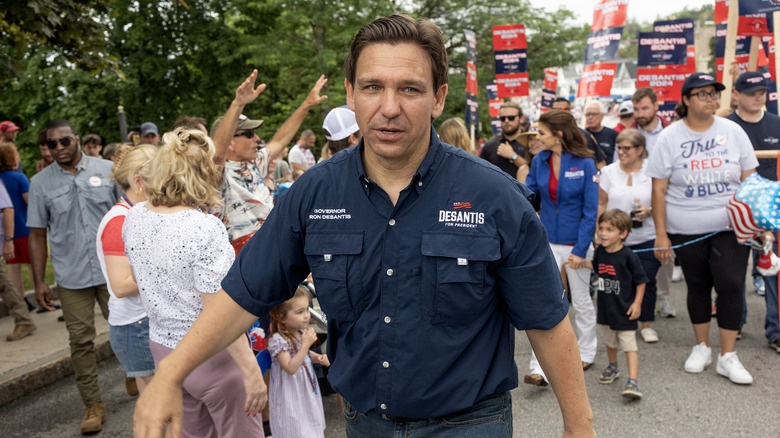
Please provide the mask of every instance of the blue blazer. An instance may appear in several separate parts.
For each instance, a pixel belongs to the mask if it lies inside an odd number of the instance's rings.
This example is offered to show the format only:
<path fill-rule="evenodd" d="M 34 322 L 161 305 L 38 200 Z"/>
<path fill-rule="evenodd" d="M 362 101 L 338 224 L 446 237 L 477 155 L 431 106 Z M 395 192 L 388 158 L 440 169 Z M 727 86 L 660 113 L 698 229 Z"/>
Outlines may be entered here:
<path fill-rule="evenodd" d="M 598 175 L 594 160 L 590 158 L 581 158 L 564 151 L 561 156 L 561 162 L 556 196 L 557 202 L 553 202 L 549 194 L 550 166 L 549 162 L 552 152 L 545 150 L 535 155 L 525 185 L 541 200 L 540 219 L 548 234 L 550 244 L 574 244 L 572 253 L 584 259 L 594 234 L 597 217 L 598 201 Z"/>

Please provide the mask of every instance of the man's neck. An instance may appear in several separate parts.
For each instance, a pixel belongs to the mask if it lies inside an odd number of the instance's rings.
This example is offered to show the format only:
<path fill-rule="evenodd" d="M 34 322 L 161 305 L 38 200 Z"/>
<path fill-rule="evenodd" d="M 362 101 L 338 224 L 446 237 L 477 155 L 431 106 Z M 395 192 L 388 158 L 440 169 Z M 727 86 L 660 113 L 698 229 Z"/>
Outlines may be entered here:
<path fill-rule="evenodd" d="M 738 117 L 739 117 L 746 122 L 751 123 L 756 123 L 760 121 L 763 117 L 764 113 L 763 108 L 756 112 L 750 112 L 743 108 L 738 108 L 736 111 Z"/>
<path fill-rule="evenodd" d="M 390 198 L 394 206 L 400 196 L 400 192 L 409 185 L 414 175 L 418 170 L 430 147 L 420 148 L 420 152 L 407 158 L 397 159 L 388 159 L 377 155 L 371 152 L 369 146 L 365 145 L 362 154 L 362 159 L 364 168 L 368 177 L 385 191 Z"/>
<path fill-rule="evenodd" d="M 641 129 L 648 133 L 652 133 L 657 127 L 660 122 L 657 115 L 654 115 L 651 120 L 649 124 L 645 126 L 641 126 Z"/>
<path fill-rule="evenodd" d="M 519 128 L 518 130 L 513 133 L 514 134 L 509 135 L 502 133 L 503 136 L 506 140 L 513 141 L 519 136 L 520 132 Z"/>
<path fill-rule="evenodd" d="M 62 168 L 74 174 L 76 174 L 78 170 L 77 167 L 76 167 L 83 157 L 82 153 L 78 150 L 77 153 L 73 160 L 70 163 L 66 164 L 58 163 Z"/>
<path fill-rule="evenodd" d="M 596 133 L 600 132 L 603 128 L 603 126 L 601 125 L 599 125 L 595 127 L 588 127 L 587 129 L 592 133 Z"/>

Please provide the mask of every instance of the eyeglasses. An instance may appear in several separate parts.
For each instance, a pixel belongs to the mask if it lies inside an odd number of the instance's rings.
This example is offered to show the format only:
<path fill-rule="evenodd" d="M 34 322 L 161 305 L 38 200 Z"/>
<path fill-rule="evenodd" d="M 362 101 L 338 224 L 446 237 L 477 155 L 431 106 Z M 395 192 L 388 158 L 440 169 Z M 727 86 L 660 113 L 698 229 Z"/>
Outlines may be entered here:
<path fill-rule="evenodd" d="M 74 138 L 69 136 L 66 136 L 61 138 L 57 140 L 47 140 L 46 143 L 47 147 L 52 150 L 57 148 L 59 142 L 63 147 L 69 147 Z"/>
<path fill-rule="evenodd" d="M 601 115 L 601 113 L 585 113 L 585 117 L 595 117 Z"/>
<path fill-rule="evenodd" d="M 511 116 L 500 116 L 499 118 L 501 122 L 507 121 L 514 121 L 518 116 L 513 115 Z"/>
<path fill-rule="evenodd" d="M 627 152 L 634 148 L 638 146 L 617 146 L 616 148 L 618 152 Z"/>
<path fill-rule="evenodd" d="M 713 99 L 715 100 L 719 99 L 721 94 L 720 91 L 715 90 L 717 91 L 708 92 L 704 91 L 700 91 L 697 93 L 691 93 L 691 95 L 695 95 L 700 100 L 698 101 L 703 101 L 707 100 L 708 97 Z"/>
<path fill-rule="evenodd" d="M 234 134 L 233 138 L 234 137 L 244 136 L 247 137 L 248 139 L 252 139 L 255 135 L 254 130 L 247 130 Z"/>

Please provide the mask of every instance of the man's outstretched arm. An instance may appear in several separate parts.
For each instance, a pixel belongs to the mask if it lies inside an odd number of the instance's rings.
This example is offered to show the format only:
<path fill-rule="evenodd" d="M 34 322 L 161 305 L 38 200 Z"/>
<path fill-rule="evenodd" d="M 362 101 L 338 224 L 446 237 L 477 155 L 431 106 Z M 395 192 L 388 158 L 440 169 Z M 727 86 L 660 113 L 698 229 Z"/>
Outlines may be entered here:
<path fill-rule="evenodd" d="M 231 141 L 236 129 L 239 117 L 246 105 L 254 101 L 266 88 L 266 84 L 262 83 L 256 87 L 254 86 L 259 72 L 255 69 L 239 86 L 236 91 L 234 99 L 232 102 L 215 132 L 211 133 L 215 146 L 214 162 L 219 166 L 224 165 L 227 148 Z"/>
<path fill-rule="evenodd" d="M 559 324 L 549 330 L 530 330 L 526 331 L 528 337 L 539 361 L 556 395 L 562 414 L 564 426 L 564 437 L 596 437 L 593 427 L 593 414 L 588 400 L 578 345 L 568 315 Z"/>
<path fill-rule="evenodd" d="M 174 351 L 159 363 L 154 378 L 138 399 L 133 419 L 134 436 L 141 438 L 150 437 L 163 438 L 166 424 L 170 423 L 174 438 L 182 437 L 182 386 L 186 377 L 201 364 L 230 345 L 250 327 L 257 318 L 238 305 L 224 290 L 220 290 L 204 308 L 200 315 Z"/>
<path fill-rule="evenodd" d="M 270 158 L 277 158 L 281 152 L 291 141 L 311 108 L 322 103 L 327 99 L 327 95 L 320 96 L 320 92 L 327 82 L 327 78 L 323 75 L 321 75 L 304 101 L 280 127 L 266 146 Z"/>

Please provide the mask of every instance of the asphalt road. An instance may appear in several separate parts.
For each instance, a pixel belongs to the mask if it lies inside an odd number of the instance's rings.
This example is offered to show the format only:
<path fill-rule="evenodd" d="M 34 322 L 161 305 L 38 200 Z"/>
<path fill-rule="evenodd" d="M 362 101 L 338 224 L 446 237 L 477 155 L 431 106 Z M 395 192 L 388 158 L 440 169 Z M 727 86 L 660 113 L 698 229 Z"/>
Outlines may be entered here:
<path fill-rule="evenodd" d="M 640 385 L 645 395 L 640 402 L 628 402 L 619 395 L 624 379 L 609 385 L 598 384 L 597 377 L 606 363 L 606 356 L 601 337 L 596 363 L 586 374 L 589 397 L 594 411 L 596 430 L 601 437 L 780 437 L 778 409 L 780 405 L 780 355 L 767 347 L 763 334 L 764 301 L 752 289 L 748 290 L 748 324 L 743 330 L 744 338 L 736 344 L 739 357 L 755 379 L 754 385 L 738 386 L 715 373 L 716 352 L 712 363 L 702 374 L 694 375 L 684 372 L 683 365 L 694 342 L 690 323 L 684 308 L 684 283 L 674 283 L 674 299 L 678 317 L 659 320 L 653 324 L 662 340 L 650 345 L 640 342 Z M 83 408 L 71 376 L 0 408 L 0 435 L 6 438 L 21 437 L 65 437 L 78 436 Z M 513 392 L 514 436 L 519 437 L 556 437 L 562 434 L 561 416 L 552 390 L 522 384 L 530 355 L 530 347 L 524 333 L 517 333 L 516 354 L 521 384 Z M 99 436 L 106 437 L 131 437 L 132 412 L 135 399 L 125 394 L 122 370 L 115 358 L 100 365 L 100 381 L 108 411 L 108 420 Z M 339 415 L 335 395 L 324 398 L 327 426 L 325 437 L 344 437 L 344 427 Z M 715 352 L 719 348 L 717 330 L 711 330 L 711 344 Z M 625 356 L 620 352 L 619 361 L 621 369 L 625 373 Z"/>

